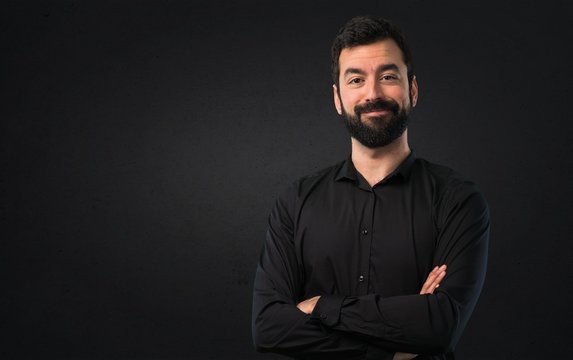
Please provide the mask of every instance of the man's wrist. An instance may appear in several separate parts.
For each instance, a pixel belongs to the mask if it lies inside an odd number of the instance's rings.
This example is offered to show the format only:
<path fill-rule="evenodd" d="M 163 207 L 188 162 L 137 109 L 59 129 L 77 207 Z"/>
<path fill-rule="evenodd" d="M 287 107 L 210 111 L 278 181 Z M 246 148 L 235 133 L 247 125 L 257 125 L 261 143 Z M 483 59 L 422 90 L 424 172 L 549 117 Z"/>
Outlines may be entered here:
<path fill-rule="evenodd" d="M 311 314 L 312 317 L 320 320 L 322 324 L 331 327 L 338 323 L 340 319 L 340 315 L 342 304 L 345 298 L 341 296 L 321 296 L 318 300 Z"/>

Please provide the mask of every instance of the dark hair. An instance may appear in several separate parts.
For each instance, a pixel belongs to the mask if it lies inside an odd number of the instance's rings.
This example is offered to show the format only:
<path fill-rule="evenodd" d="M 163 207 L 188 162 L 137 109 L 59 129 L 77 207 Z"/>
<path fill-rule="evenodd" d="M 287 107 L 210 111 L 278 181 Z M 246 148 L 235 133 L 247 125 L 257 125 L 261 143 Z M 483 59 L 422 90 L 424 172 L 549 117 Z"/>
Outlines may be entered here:
<path fill-rule="evenodd" d="M 339 60 L 340 54 L 343 49 L 361 45 L 366 45 L 389 38 L 395 41 L 398 46 L 401 50 L 403 55 L 403 60 L 406 65 L 408 81 L 411 84 L 414 75 L 411 54 L 404 37 L 399 28 L 386 19 L 367 16 L 359 16 L 351 19 L 340 29 L 332 45 L 331 52 L 332 61 L 331 66 L 333 81 L 339 87 L 339 75 L 340 71 L 339 64 Z"/>

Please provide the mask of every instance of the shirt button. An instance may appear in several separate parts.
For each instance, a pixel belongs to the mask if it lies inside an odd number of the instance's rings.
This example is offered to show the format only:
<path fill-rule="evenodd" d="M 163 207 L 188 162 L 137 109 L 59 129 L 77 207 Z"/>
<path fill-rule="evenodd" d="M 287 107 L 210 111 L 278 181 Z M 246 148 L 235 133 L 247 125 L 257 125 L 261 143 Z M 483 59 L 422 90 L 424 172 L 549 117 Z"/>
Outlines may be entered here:
<path fill-rule="evenodd" d="M 320 318 L 324 320 L 325 318 L 326 320 L 327 316 L 326 314 L 322 314 L 321 313 Z"/>
<path fill-rule="evenodd" d="M 368 230 L 366 229 L 364 229 L 361 231 L 362 235 L 367 235 L 368 234 Z"/>
<path fill-rule="evenodd" d="M 359 282 L 363 282 L 364 281 L 364 277 L 365 276 L 361 275 L 359 277 Z"/>

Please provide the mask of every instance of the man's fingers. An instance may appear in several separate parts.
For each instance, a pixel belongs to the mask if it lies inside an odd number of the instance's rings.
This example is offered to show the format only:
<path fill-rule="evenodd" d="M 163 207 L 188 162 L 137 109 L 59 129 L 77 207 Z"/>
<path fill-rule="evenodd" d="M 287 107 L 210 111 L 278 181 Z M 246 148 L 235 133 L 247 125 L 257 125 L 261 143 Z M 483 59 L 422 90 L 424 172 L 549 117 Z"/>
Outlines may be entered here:
<path fill-rule="evenodd" d="M 444 278 L 446 274 L 446 272 L 445 270 L 439 274 L 431 285 L 430 287 L 431 291 L 431 293 L 439 286 L 441 282 Z"/>
<path fill-rule="evenodd" d="M 431 288 L 435 280 L 440 273 L 440 269 L 437 265 L 430 273 L 427 278 L 421 289 L 420 294 L 424 294 L 428 293 L 432 290 Z"/>
<path fill-rule="evenodd" d="M 446 265 L 443 265 L 439 267 L 436 266 L 429 275 L 422 287 L 420 294 L 431 294 L 439 285 L 445 276 L 447 267 Z"/>
<path fill-rule="evenodd" d="M 437 272 L 434 277 L 433 275 L 431 280 L 428 284 L 427 292 L 425 293 L 432 294 L 434 291 L 439 285 L 444 278 L 446 274 L 446 267 L 447 266 L 443 265 L 437 270 Z"/>
<path fill-rule="evenodd" d="M 309 314 L 313 311 L 320 296 L 315 296 L 315 297 L 307 299 L 297 304 L 297 308 L 301 311 L 307 314 Z"/>
<path fill-rule="evenodd" d="M 417 354 L 416 354 L 396 352 L 394 355 L 393 360 L 409 360 L 413 359 L 419 355 Z"/>

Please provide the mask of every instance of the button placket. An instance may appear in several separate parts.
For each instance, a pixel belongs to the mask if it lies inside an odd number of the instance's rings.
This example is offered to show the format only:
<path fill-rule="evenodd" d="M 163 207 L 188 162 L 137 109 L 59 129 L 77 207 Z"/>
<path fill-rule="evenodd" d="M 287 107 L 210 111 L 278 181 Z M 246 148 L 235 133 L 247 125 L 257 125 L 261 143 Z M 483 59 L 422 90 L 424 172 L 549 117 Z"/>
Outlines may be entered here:
<path fill-rule="evenodd" d="M 368 294 L 368 275 L 370 268 L 370 251 L 373 233 L 372 231 L 374 210 L 377 199 L 373 190 L 366 205 L 366 210 L 363 215 L 360 228 L 360 234 L 362 253 L 362 258 L 357 280 L 358 280 L 359 293 L 362 295 Z"/>
<path fill-rule="evenodd" d="M 368 239 L 369 241 L 368 235 L 369 233 L 368 228 L 368 224 L 365 224 L 361 226 L 360 235 L 361 235 L 361 239 L 364 243 L 365 248 L 366 247 L 370 247 Z M 364 271 L 364 269 L 361 269 L 358 278 L 359 285 L 363 285 L 365 280 Z"/>

